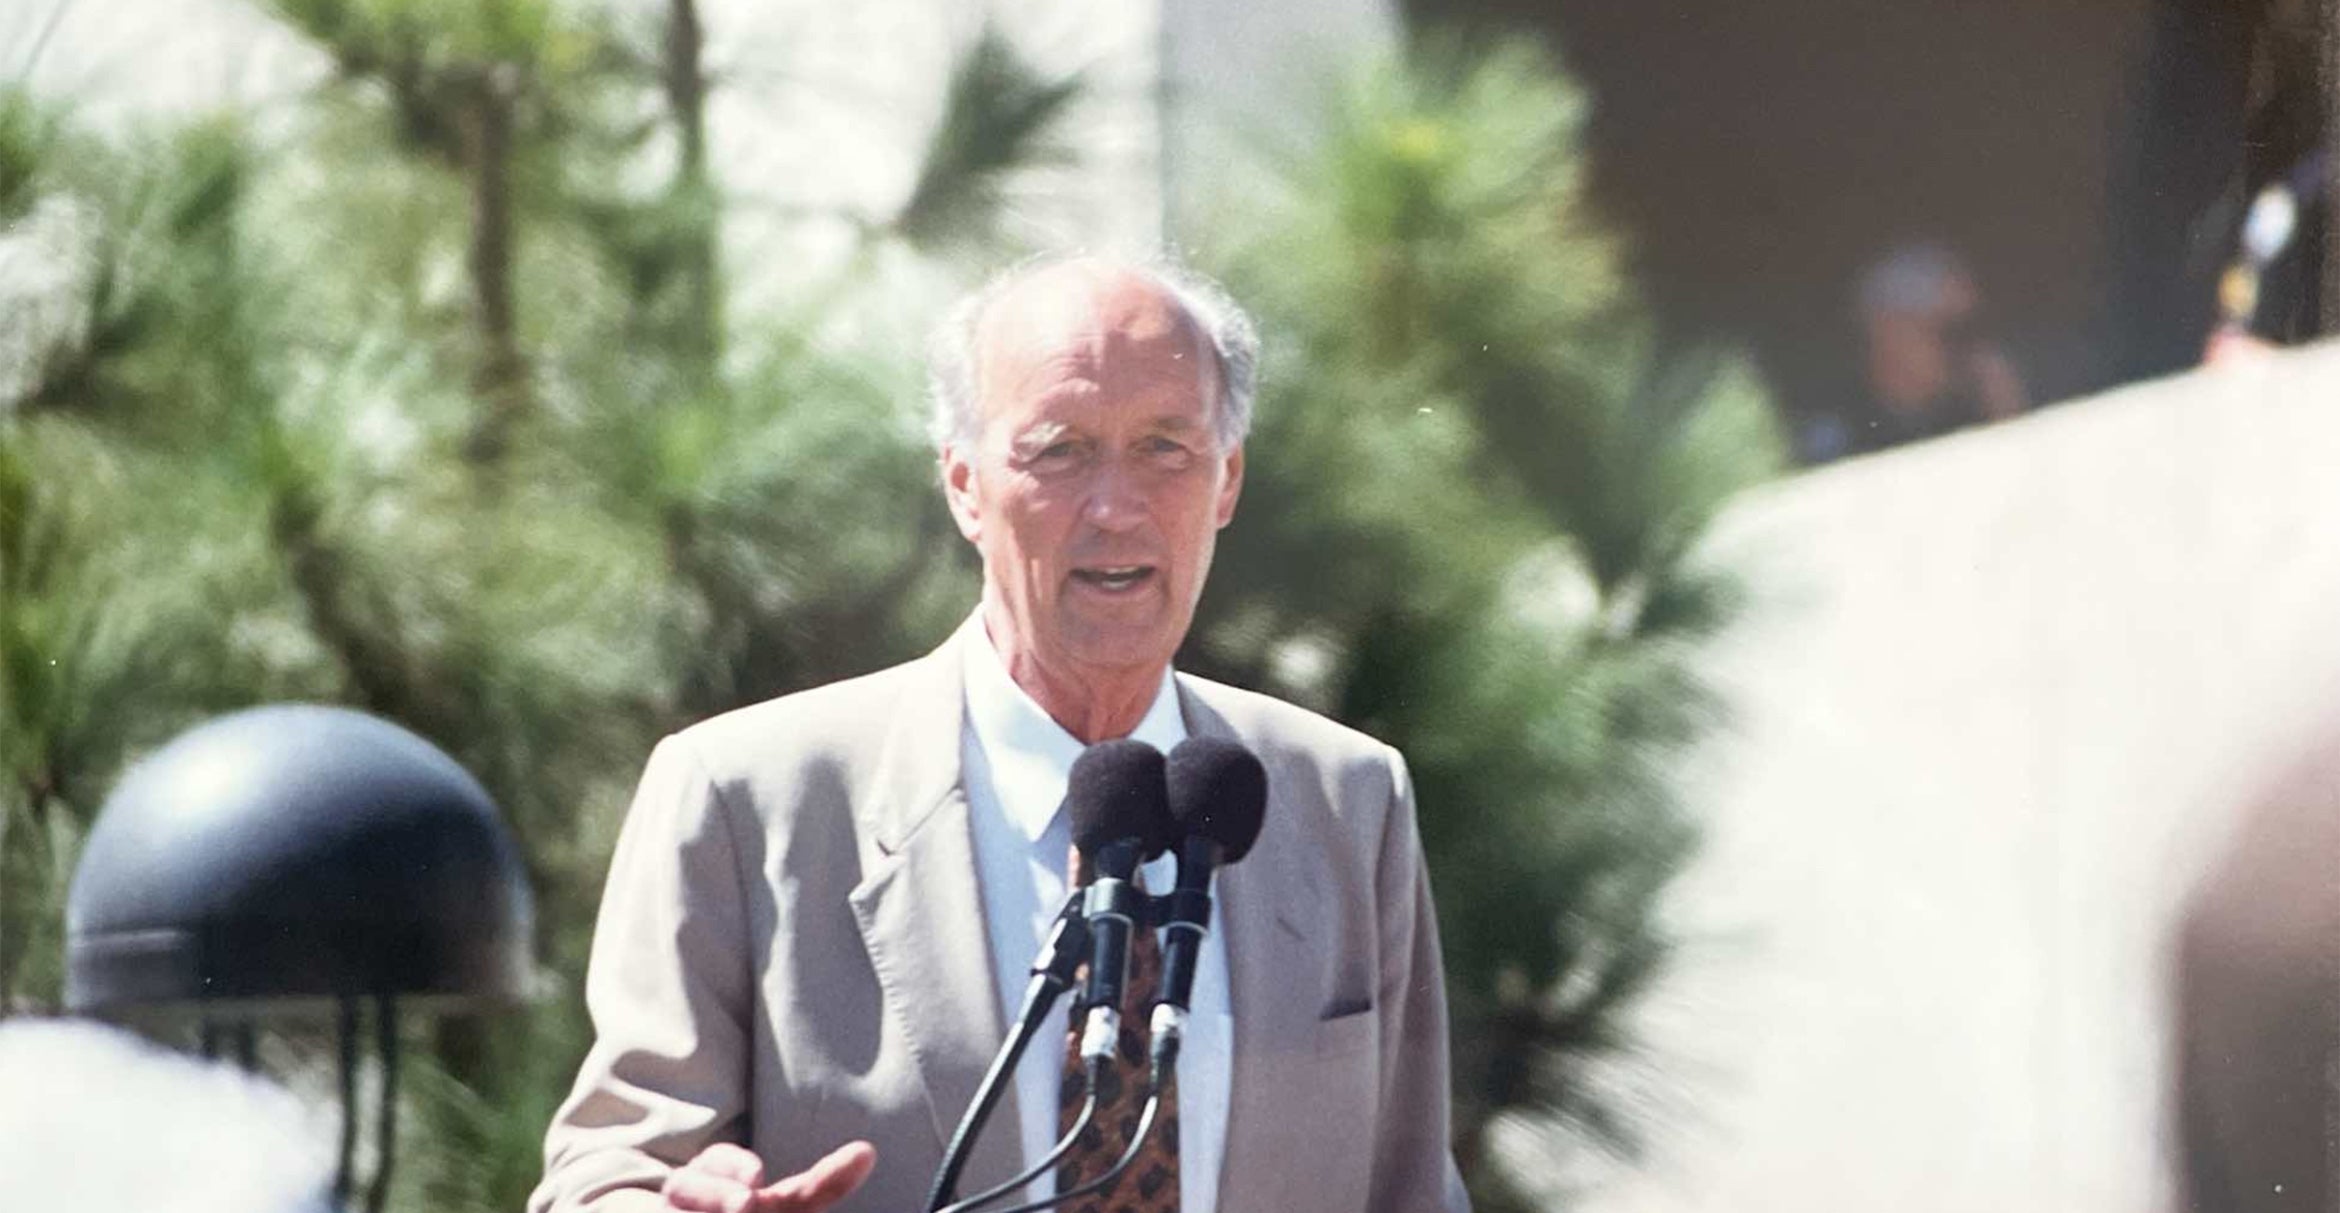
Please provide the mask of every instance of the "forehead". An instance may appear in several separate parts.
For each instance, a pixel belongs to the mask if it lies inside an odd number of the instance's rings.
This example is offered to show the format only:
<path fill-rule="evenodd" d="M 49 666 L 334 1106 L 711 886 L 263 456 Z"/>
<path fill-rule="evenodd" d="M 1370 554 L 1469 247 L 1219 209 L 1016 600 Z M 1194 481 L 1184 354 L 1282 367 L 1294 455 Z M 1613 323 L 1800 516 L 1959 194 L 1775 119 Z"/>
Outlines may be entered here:
<path fill-rule="evenodd" d="M 986 309 L 976 332 L 980 371 L 976 385 L 985 416 L 1057 398 L 1114 403 L 1147 400 L 1164 407 L 1205 405 L 1217 389 L 1216 359 L 1201 327 L 1171 291 L 1147 276 L 1119 268 L 1078 262 L 1043 270 L 1009 288 Z"/>

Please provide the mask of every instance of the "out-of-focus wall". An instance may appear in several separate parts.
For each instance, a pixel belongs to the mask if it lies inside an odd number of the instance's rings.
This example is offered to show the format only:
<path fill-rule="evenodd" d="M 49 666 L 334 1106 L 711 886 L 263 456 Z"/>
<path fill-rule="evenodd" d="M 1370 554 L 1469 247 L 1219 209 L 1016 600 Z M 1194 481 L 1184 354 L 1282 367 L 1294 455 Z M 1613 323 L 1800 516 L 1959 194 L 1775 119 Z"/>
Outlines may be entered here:
<path fill-rule="evenodd" d="M 1647 1167 L 1618 1177 L 1590 1206 L 1606 1213 L 1819 1211 L 2137 1213 L 2170 1208 L 2165 1101 L 2169 927 L 2176 904 L 2218 851 L 2237 811 L 2287 764 L 2340 697 L 2340 346 L 2327 344 L 2254 365 L 2157 381 L 2007 424 L 1803 474 L 1738 506 L 1714 544 L 1756 575 L 1764 606 L 1730 641 L 1720 670 L 1740 716 L 1735 737 L 1713 751 L 1707 848 L 1674 902 L 1692 949 L 1649 1008 L 1657 1065 L 1689 1113 L 1666 1124 Z"/>
<path fill-rule="evenodd" d="M 2125 228 L 2154 71 L 2204 72 L 2200 64 L 2155 62 L 2155 8 L 2216 13 L 2241 6 L 2226 0 L 1971 0 L 1967 3 L 1873 3 L 1862 0 L 1644 0 L 1407 0 L 1416 20 L 1531 29 L 1550 37 L 1597 102 L 1590 132 L 1595 193 L 1631 238 L 1639 280 L 1668 324 L 1749 344 L 1787 409 L 1794 417 L 1861 406 L 1855 290 L 1864 267 L 1899 244 L 1939 241 L 1970 263 L 1997 330 L 2041 403 L 2114 383 L 2116 343 L 2101 329 L 2127 261 L 2184 256 L 2170 241 Z M 2230 252 L 2214 222 L 2198 233 L 2211 272 Z M 2218 159 L 2210 115 L 2192 158 Z M 2156 171 L 2176 175 L 2191 165 L 2154 161 Z"/>

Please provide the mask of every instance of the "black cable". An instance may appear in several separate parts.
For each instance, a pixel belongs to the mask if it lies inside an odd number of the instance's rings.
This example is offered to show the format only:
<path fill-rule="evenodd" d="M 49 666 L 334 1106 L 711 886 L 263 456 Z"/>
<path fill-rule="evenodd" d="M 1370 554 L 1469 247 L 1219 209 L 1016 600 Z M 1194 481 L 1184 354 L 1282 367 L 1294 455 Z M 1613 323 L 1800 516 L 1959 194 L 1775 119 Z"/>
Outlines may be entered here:
<path fill-rule="evenodd" d="M 1043 1200 L 1012 1207 L 995 1213 L 1035 1213 L 1062 1203 L 1097 1193 L 1112 1185 L 1135 1159 L 1142 1148 L 1159 1110 L 1162 1095 L 1158 1091 L 1148 1097 L 1129 1146 L 1111 1168 L 1093 1180 Z"/>
<path fill-rule="evenodd" d="M 1098 1074 L 1102 1067 L 1102 1059 L 1097 1059 L 1088 1066 L 1087 1095 L 1073 1125 L 1041 1160 L 1019 1175 L 949 1206 L 941 1213 L 969 1213 L 1031 1182 L 1057 1164 L 1087 1130 L 1094 1118 L 1098 1102 Z"/>

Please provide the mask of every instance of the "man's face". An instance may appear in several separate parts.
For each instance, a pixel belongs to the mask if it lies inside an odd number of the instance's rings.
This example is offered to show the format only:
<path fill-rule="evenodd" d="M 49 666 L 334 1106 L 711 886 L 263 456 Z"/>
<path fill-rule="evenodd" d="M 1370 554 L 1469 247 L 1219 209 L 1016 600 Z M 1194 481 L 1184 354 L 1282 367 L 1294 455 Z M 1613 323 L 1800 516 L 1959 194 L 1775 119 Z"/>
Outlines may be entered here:
<path fill-rule="evenodd" d="M 1075 262 L 1041 272 L 992 304 L 978 333 L 978 435 L 947 447 L 942 458 L 947 499 L 961 531 L 982 553 L 992 638 L 1015 671 L 1034 667 L 1045 680 L 1095 688 L 1114 675 L 1145 675 L 1166 665 L 1187 631 L 1212 558 L 1216 532 L 1231 520 L 1241 484 L 1241 449 L 1220 450 L 1213 428 L 1219 377 L 1207 341 L 1175 301 L 1141 275 Z"/>

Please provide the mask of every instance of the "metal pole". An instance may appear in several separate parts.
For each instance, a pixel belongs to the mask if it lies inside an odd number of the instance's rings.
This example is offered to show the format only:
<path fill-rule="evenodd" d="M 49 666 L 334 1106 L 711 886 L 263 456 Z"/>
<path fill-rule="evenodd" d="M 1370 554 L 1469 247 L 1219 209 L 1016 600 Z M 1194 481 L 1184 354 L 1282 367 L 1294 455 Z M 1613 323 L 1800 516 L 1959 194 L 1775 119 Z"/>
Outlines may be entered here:
<path fill-rule="evenodd" d="M 2319 80 L 2322 107 L 2321 144 L 2324 151 L 2324 176 L 2321 205 L 2324 216 L 2320 303 L 2317 332 L 2326 336 L 2340 334 L 2340 0 L 2321 0 L 2318 6 Z"/>
<path fill-rule="evenodd" d="M 377 1159 L 368 1202 L 369 1213 L 383 1213 L 388 1194 L 391 1174 L 395 1131 L 399 1046 L 394 994 L 386 991 L 376 995 L 376 1034 L 382 1072 L 377 1126 Z"/>
<path fill-rule="evenodd" d="M 338 1026 L 341 1118 L 338 1165 L 334 1185 L 334 1204 L 343 1208 L 351 1191 L 357 1128 L 358 1009 L 354 996 L 345 994 L 340 998 Z"/>

